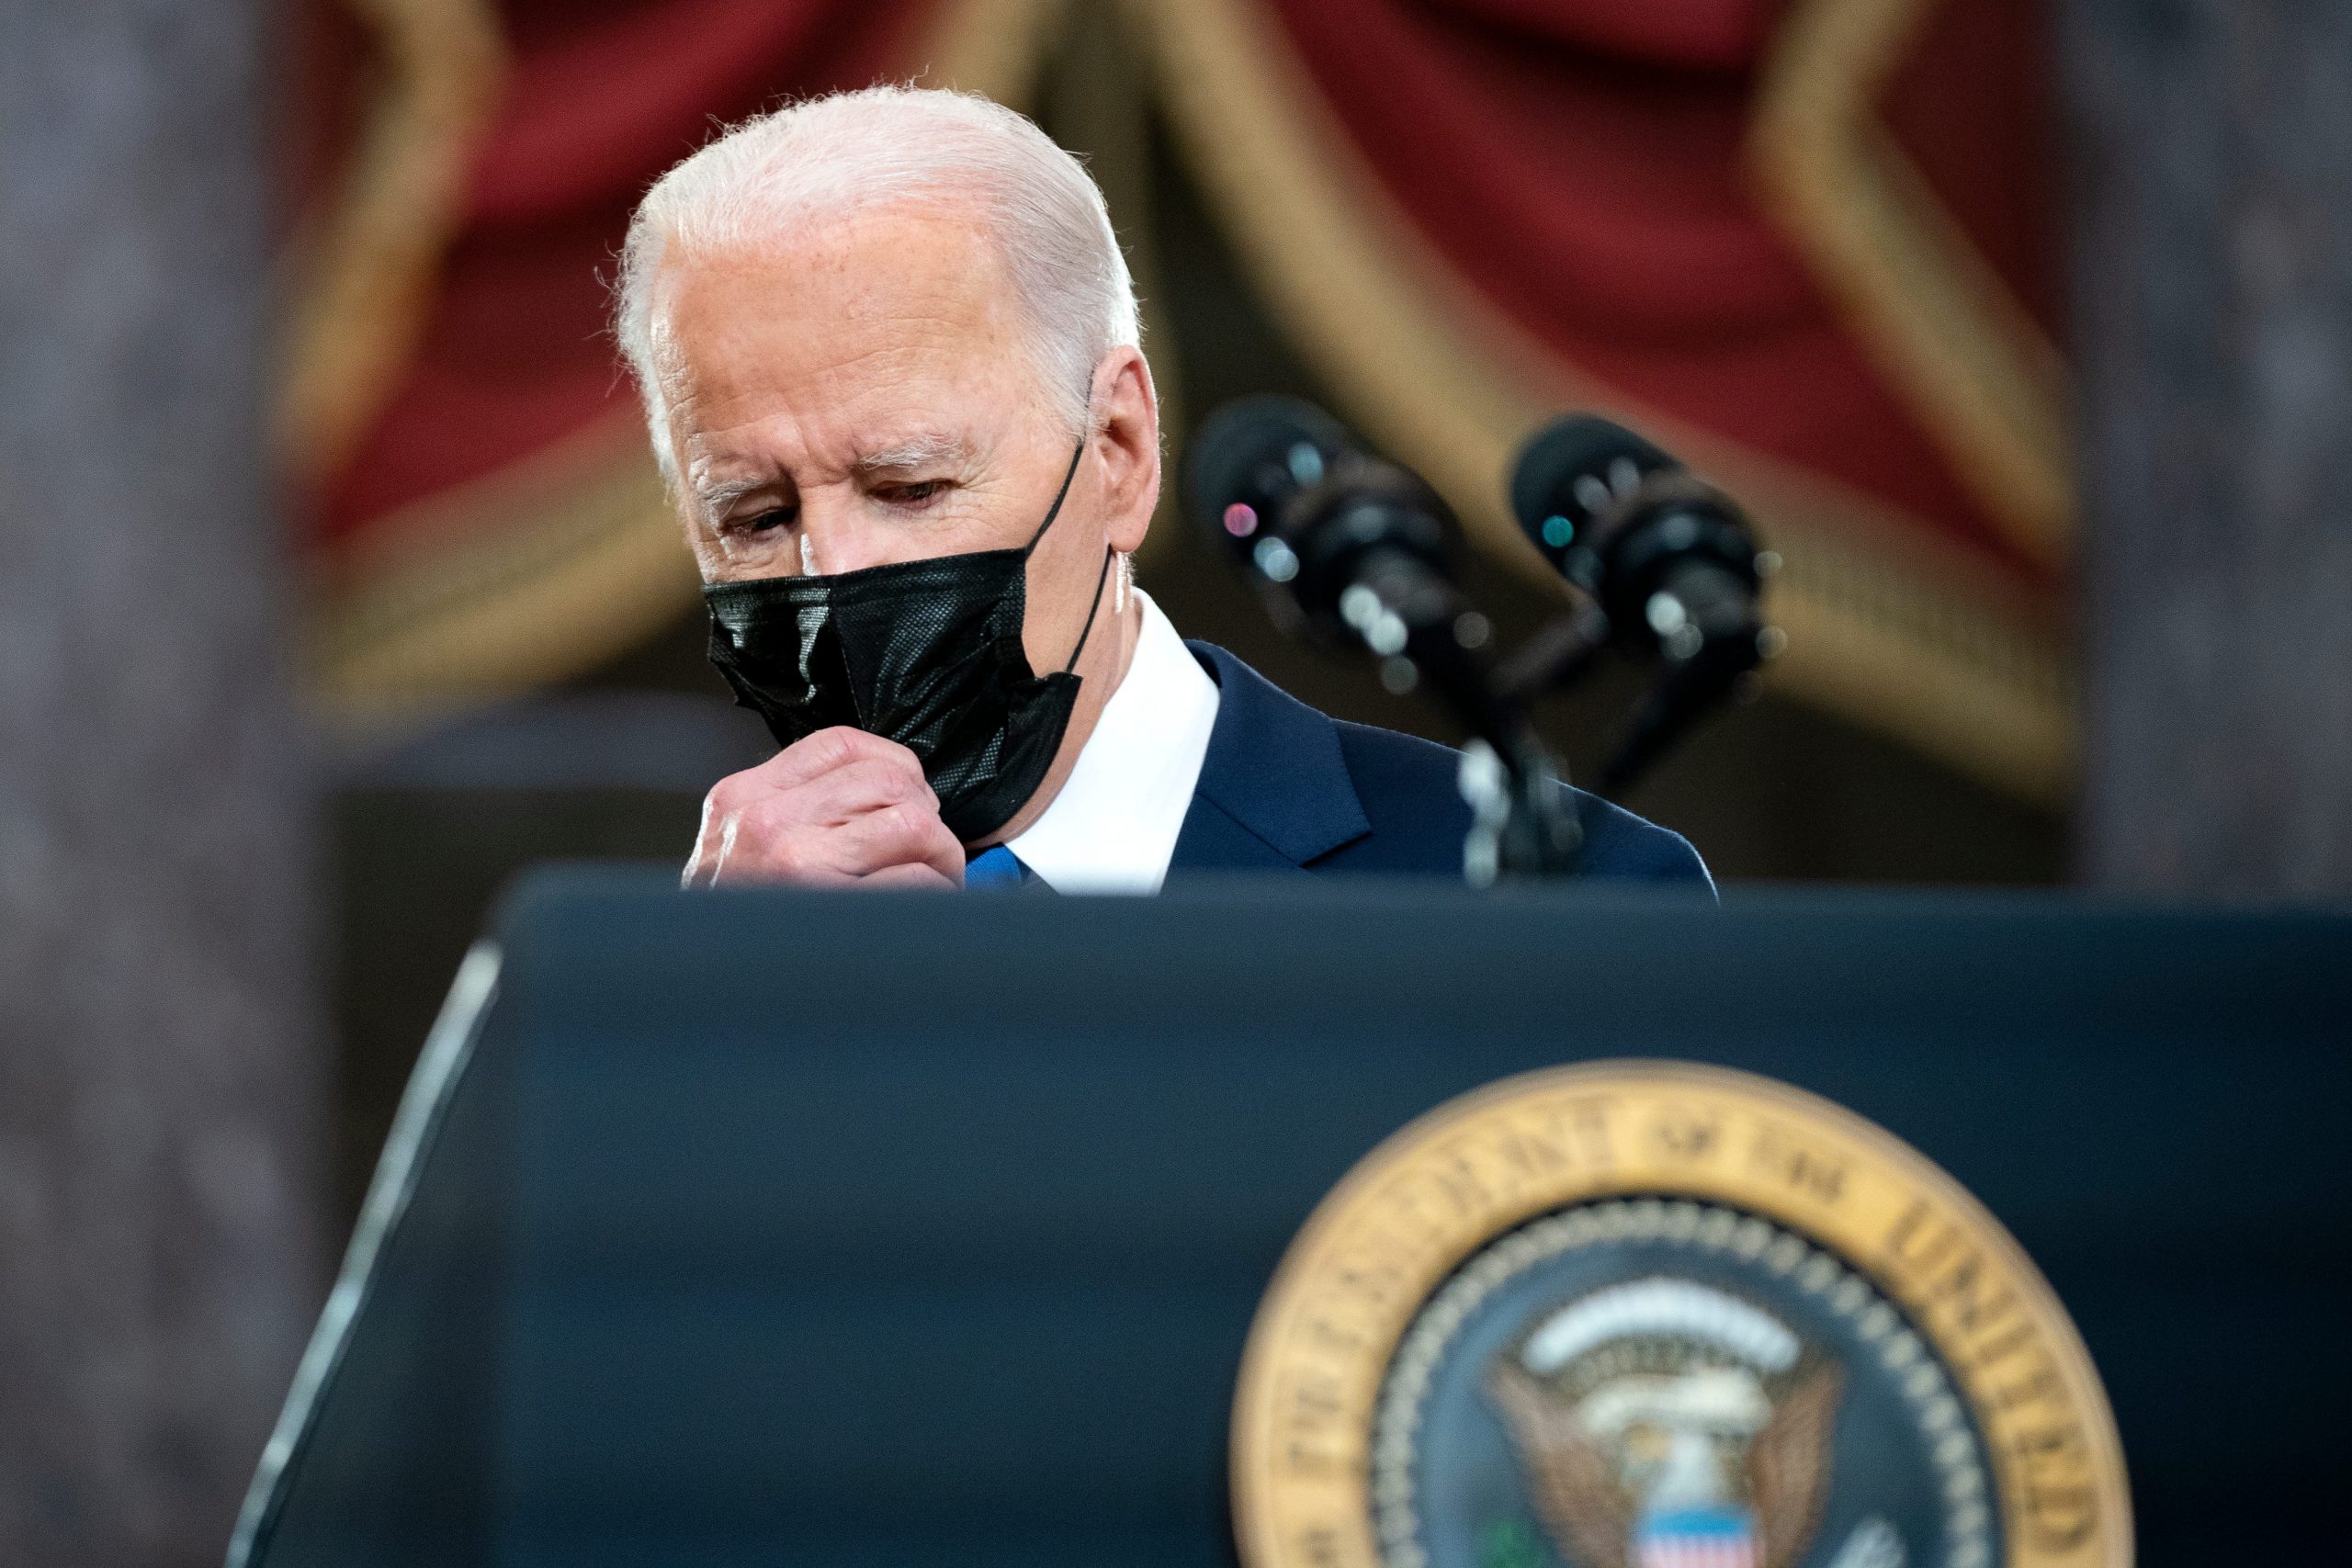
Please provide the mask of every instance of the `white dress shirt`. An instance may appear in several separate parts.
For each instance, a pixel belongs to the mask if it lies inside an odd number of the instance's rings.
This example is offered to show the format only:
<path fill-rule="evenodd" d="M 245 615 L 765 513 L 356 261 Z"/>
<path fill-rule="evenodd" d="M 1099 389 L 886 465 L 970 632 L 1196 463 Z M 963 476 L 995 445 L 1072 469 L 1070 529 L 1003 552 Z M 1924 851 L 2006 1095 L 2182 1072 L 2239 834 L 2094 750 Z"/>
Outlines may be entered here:
<path fill-rule="evenodd" d="M 1057 892 L 1151 894 L 1162 884 L 1205 756 L 1218 707 L 1219 690 L 1148 596 L 1130 589 L 1141 604 L 1141 631 L 1126 673 L 1110 697 L 1066 782 L 1038 820 L 1007 844 L 1017 858 Z"/>

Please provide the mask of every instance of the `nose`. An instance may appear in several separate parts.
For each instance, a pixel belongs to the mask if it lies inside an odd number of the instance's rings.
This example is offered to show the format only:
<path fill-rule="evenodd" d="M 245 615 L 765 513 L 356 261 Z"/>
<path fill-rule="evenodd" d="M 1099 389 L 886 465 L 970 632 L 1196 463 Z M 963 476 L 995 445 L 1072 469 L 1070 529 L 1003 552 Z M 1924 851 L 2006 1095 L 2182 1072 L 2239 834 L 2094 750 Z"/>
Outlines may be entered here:
<path fill-rule="evenodd" d="M 805 575 L 836 575 L 895 561 L 907 542 L 884 526 L 854 483 L 818 486 L 803 492 L 796 529 L 800 571 Z"/>

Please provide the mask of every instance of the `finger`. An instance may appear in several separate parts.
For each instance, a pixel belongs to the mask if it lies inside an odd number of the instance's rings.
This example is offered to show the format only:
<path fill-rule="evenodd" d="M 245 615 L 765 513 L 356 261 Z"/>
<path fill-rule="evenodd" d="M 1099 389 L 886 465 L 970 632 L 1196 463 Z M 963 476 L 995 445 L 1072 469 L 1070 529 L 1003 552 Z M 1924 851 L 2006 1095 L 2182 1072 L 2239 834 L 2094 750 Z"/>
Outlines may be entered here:
<path fill-rule="evenodd" d="M 950 878 L 931 864 L 902 864 L 882 868 L 858 879 L 856 885 L 862 887 L 899 888 L 924 890 L 954 891 L 961 886 L 960 878 Z"/>
<path fill-rule="evenodd" d="M 854 818 L 827 833 L 825 862 L 831 868 L 860 876 L 895 864 L 925 864 L 960 886 L 966 858 L 961 844 L 930 807 L 904 804 L 884 807 Z"/>
<path fill-rule="evenodd" d="M 832 727 L 806 737 L 741 777 L 771 788 L 789 789 L 855 762 L 871 761 L 890 765 L 921 776 L 922 763 L 912 751 L 898 742 L 849 727 Z"/>
<path fill-rule="evenodd" d="M 938 800 L 919 769 L 911 771 L 886 759 L 861 759 L 778 794 L 765 809 L 788 819 L 821 826 L 837 826 L 867 812 L 900 805 L 918 807 L 936 815 Z"/>
<path fill-rule="evenodd" d="M 741 886 L 769 885 L 812 886 L 842 886 L 854 882 L 861 868 L 846 863 L 838 847 L 831 842 L 840 829 L 804 829 L 782 839 L 763 838 L 755 824 L 745 829 L 740 817 L 720 833 L 718 852 L 709 858 L 707 886 Z"/>
<path fill-rule="evenodd" d="M 681 885 L 689 887 L 711 886 L 747 816 L 755 819 L 751 841 L 764 845 L 790 836 L 803 824 L 835 826 L 852 816 L 899 803 L 920 804 L 935 812 L 938 803 L 912 752 L 903 746 L 854 729 L 834 728 L 806 739 L 768 762 L 725 777 L 707 793 Z M 777 782 L 815 768 L 824 768 L 790 785 Z"/>
<path fill-rule="evenodd" d="M 923 858 L 925 863 L 938 870 L 958 887 L 962 886 L 969 857 L 965 846 L 956 834 L 939 818 L 934 811 L 931 819 L 936 826 L 930 838 L 928 847 Z"/>
<path fill-rule="evenodd" d="M 960 888 L 969 857 L 960 840 L 940 818 L 934 798 L 931 803 L 888 808 L 901 815 L 899 826 L 903 829 L 902 853 L 908 862 L 926 864 Z"/>

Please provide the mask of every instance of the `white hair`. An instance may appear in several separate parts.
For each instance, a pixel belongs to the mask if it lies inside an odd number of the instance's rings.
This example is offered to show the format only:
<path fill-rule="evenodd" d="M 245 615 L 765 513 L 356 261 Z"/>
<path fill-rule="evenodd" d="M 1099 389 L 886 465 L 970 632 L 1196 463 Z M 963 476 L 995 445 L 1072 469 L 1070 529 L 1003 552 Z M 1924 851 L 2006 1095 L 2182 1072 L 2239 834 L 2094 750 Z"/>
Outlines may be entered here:
<path fill-rule="evenodd" d="M 1131 277 L 1099 190 L 1080 163 L 1023 116 L 978 96 L 891 85 L 802 100 L 734 127 L 664 174 L 638 206 L 627 234 L 616 287 L 616 336 L 643 398 L 653 446 L 666 479 L 678 481 L 652 320 L 655 280 L 665 262 L 679 254 L 777 243 L 797 225 L 888 202 L 932 199 L 974 200 L 1003 255 L 1044 383 L 1076 435 L 1085 430 L 1093 370 L 1114 346 L 1139 344 L 1139 319 Z"/>

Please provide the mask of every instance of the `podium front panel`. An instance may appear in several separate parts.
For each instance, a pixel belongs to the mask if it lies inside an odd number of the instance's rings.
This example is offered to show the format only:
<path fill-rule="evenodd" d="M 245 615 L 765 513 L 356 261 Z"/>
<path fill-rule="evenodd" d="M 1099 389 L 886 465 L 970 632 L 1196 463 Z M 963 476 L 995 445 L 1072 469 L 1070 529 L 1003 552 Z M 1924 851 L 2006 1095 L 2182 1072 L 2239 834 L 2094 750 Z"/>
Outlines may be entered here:
<path fill-rule="evenodd" d="M 2322 915 L 2205 915 L 2025 897 L 1746 894 L 1718 910 L 1670 897 L 1255 884 L 1179 891 L 1155 900 L 768 893 L 680 896 L 664 874 L 597 869 L 539 874 L 514 896 L 416 1100 L 375 1200 L 376 1237 L 311 1361 L 250 1532 L 254 1563 L 1021 1565 L 1227 1564 L 1227 1428 L 1244 1335 L 1280 1256 L 1317 1201 L 1383 1138 L 1460 1092 L 1537 1067 L 1613 1057 L 1670 1058 L 1743 1067 L 1823 1095 L 1905 1138 L 1972 1190 L 2028 1248 L 2073 1314 L 2109 1388 L 2131 1464 L 2143 1562 L 2160 1565 L 2335 1551 L 2352 1186 L 2343 1135 L 2352 922 Z"/>

